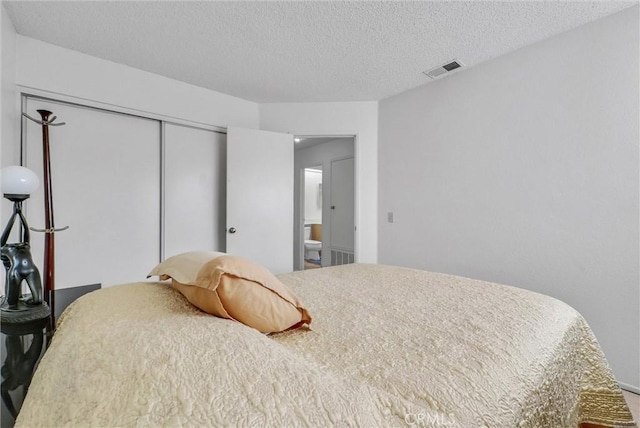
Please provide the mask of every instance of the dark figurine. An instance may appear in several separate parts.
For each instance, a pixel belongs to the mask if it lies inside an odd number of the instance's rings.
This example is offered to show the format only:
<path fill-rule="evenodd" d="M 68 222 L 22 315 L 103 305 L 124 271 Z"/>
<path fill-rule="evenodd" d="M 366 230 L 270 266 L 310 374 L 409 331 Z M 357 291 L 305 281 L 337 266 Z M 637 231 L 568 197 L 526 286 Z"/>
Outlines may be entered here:
<path fill-rule="evenodd" d="M 30 250 L 30 238 L 29 229 L 21 209 L 22 201 L 29 196 L 21 195 L 4 195 L 14 202 L 13 213 L 0 239 L 1 250 L 0 257 L 6 270 L 5 295 L 0 306 L 3 322 L 23 322 L 45 317 L 50 314 L 48 306 L 43 303 L 43 289 L 40 274 L 32 258 Z M 6 243 L 16 219 L 20 219 L 22 230 L 21 243 Z M 22 281 L 26 281 L 31 293 L 31 299 L 21 300 Z"/>
<path fill-rule="evenodd" d="M 26 303 L 30 305 L 38 305 L 42 303 L 42 299 L 43 291 L 39 272 L 32 259 L 30 251 L 30 243 L 15 243 L 3 245 L 1 249 L 2 261 L 7 272 L 6 276 L 5 289 L 6 303 L 9 309 L 17 309 L 20 295 L 20 291 L 22 280 L 26 281 L 31 292 L 31 297 Z"/>

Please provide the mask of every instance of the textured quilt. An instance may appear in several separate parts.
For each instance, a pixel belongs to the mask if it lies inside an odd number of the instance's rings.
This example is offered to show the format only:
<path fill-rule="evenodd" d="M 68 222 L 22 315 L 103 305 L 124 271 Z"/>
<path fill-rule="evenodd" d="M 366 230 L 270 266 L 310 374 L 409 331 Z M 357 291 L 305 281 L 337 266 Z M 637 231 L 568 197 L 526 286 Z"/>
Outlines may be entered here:
<path fill-rule="evenodd" d="M 112 287 L 83 296 L 65 311 L 51 345 L 37 369 L 16 426 L 28 427 L 73 426 L 262 426 L 533 427 L 577 427 L 581 422 L 610 426 L 635 426 L 602 352 L 585 320 L 572 308 L 553 298 L 511 287 L 417 270 L 376 265 L 347 265 L 279 276 L 308 307 L 314 319 L 312 330 L 301 329 L 268 336 L 232 320 L 215 318 L 193 307 L 167 283 L 145 282 Z"/>

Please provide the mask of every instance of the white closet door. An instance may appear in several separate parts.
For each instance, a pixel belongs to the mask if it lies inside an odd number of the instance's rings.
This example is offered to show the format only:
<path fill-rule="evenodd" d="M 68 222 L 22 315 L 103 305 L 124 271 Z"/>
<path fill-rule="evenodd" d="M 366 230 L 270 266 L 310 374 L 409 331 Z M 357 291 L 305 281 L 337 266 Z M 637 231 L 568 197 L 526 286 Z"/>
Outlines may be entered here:
<path fill-rule="evenodd" d="M 226 185 L 226 135 L 211 131 L 176 125 L 165 124 L 165 257 L 188 251 L 200 250 L 225 251 Z"/>
<path fill-rule="evenodd" d="M 30 99 L 26 102 L 26 113 L 39 119 L 38 109 L 51 110 L 58 118 L 57 122 L 66 122 L 65 126 L 49 128 L 55 227 L 69 226 L 69 230 L 55 234 L 55 289 L 98 283 L 105 287 L 120 283 L 142 281 L 159 260 L 160 200 L 160 124 L 156 121 L 61 104 Z M 41 180 L 41 186 L 29 199 L 27 205 L 27 218 L 31 227 L 44 228 L 42 144 L 42 126 L 26 120 L 26 165 L 37 173 Z M 44 241 L 43 234 L 32 232 L 32 252 L 37 265 L 42 271 Z"/>

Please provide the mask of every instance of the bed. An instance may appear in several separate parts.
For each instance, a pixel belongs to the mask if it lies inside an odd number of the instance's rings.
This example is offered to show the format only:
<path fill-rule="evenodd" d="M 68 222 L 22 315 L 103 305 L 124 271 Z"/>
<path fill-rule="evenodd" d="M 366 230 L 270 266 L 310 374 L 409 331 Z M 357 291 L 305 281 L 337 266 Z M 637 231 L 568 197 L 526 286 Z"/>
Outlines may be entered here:
<path fill-rule="evenodd" d="M 196 309 L 166 281 L 135 283 L 111 287 L 85 295 L 67 309 L 60 320 L 56 334 L 33 379 L 16 426 L 251 426 L 575 427 L 585 424 L 605 426 L 636 426 L 602 352 L 587 323 L 575 310 L 558 300 L 521 289 L 454 276 L 391 266 L 357 264 L 279 275 L 280 279 L 305 303 L 314 317 L 311 327 L 265 335 L 238 322 L 213 317 Z"/>

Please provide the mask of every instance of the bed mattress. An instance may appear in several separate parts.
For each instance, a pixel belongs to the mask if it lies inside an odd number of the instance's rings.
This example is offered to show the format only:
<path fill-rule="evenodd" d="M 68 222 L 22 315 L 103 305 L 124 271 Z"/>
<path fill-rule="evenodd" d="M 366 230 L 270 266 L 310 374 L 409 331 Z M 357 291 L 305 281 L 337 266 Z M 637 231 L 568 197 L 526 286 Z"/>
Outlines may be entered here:
<path fill-rule="evenodd" d="M 313 326 L 268 336 L 234 321 L 213 317 L 194 308 L 166 282 L 144 282 L 111 287 L 83 296 L 64 312 L 50 347 L 35 374 L 16 426 L 319 426 L 576 427 L 585 422 L 607 426 L 635 426 L 605 358 L 591 330 L 581 315 L 557 299 L 516 288 L 448 275 L 397 267 L 358 264 L 293 273 L 278 277 L 304 301 L 314 319 Z"/>

